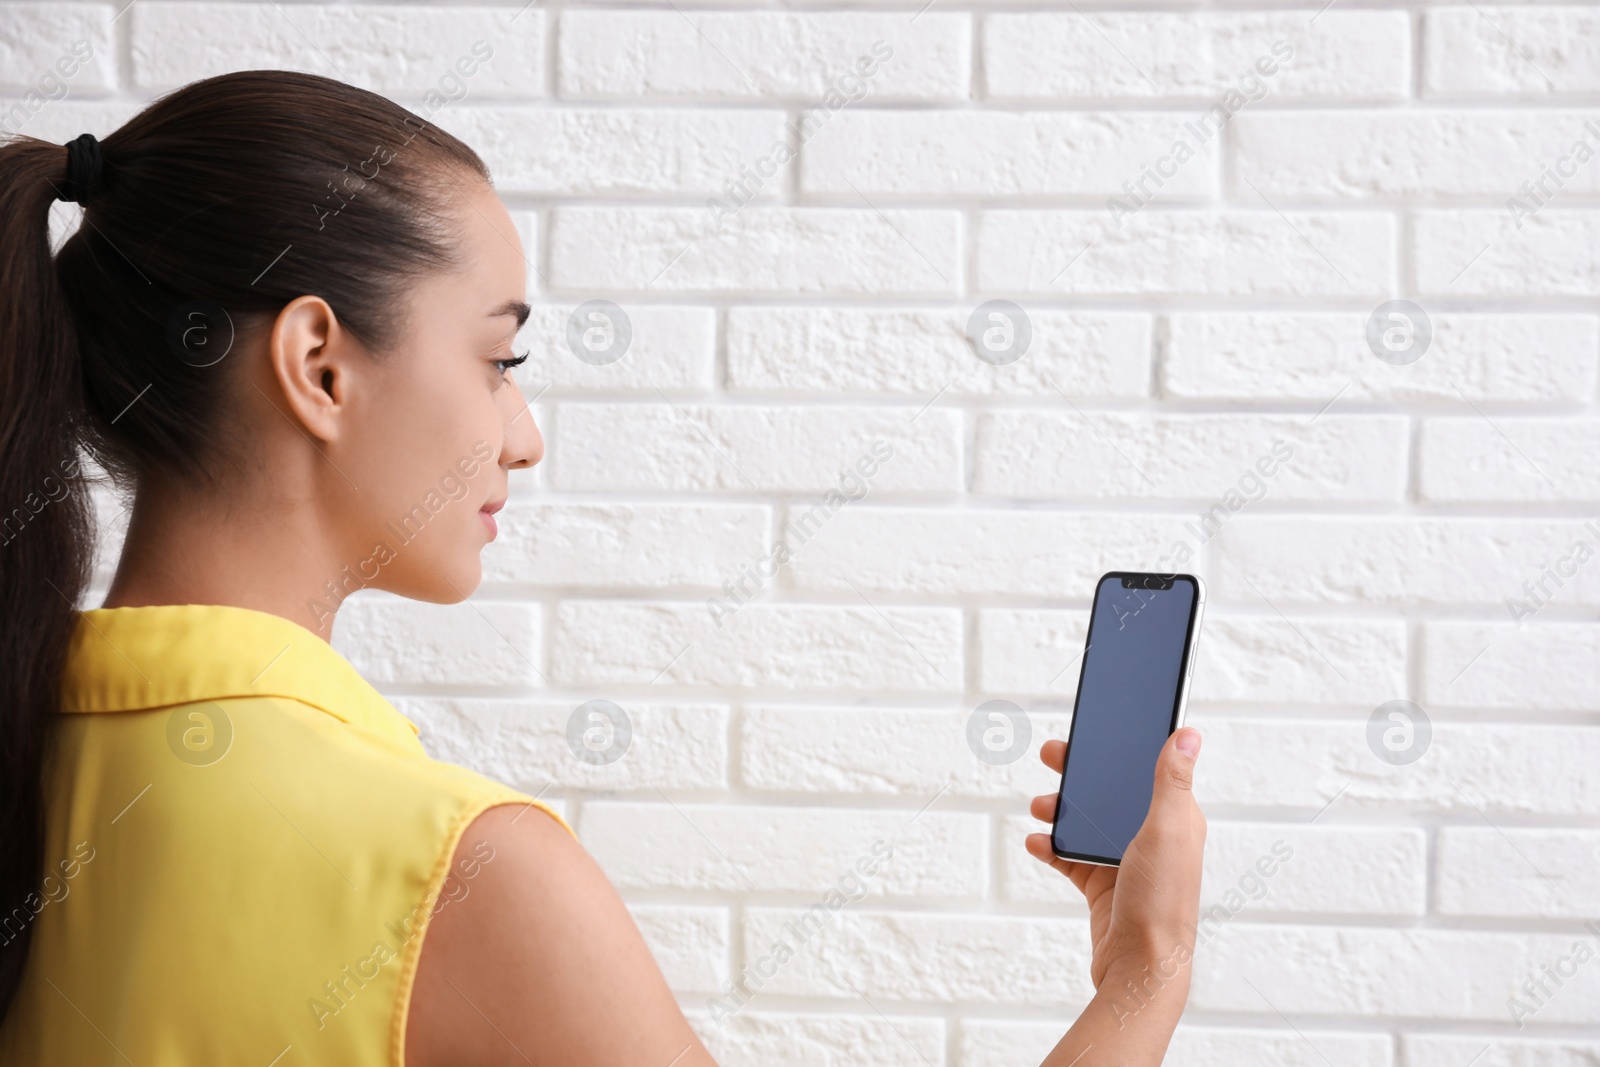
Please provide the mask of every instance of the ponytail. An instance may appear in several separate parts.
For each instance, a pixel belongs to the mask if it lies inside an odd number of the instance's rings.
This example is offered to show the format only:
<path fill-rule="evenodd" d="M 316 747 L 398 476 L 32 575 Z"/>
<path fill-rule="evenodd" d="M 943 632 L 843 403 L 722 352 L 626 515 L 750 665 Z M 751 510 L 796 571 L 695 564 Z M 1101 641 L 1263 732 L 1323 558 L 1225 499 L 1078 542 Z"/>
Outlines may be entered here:
<path fill-rule="evenodd" d="M 0 145 L 0 910 L 0 1017 L 15 995 L 26 962 L 43 870 L 44 817 L 41 774 L 58 709 L 61 678 L 79 600 L 86 588 L 93 557 L 93 521 L 78 461 L 82 406 L 81 368 L 76 333 L 50 251 L 48 216 L 65 177 L 68 152 L 63 146 L 25 137 Z"/>
<path fill-rule="evenodd" d="M 284 305 L 308 293 L 325 299 L 351 334 L 378 356 L 402 329 L 395 310 L 412 278 L 456 263 L 450 199 L 466 180 L 488 182 L 488 169 L 467 145 L 382 96 L 323 77 L 287 71 L 242 71 L 197 81 L 157 100 L 103 140 L 80 136 L 69 148 L 22 136 L 0 144 L 0 757 L 0 1018 L 11 1006 L 23 973 L 44 865 L 43 777 L 67 652 L 93 564 L 94 529 L 79 449 L 127 490 L 163 481 L 202 490 L 252 473 L 247 443 L 228 431 L 235 360 L 187 347 L 194 315 L 242 336 L 269 326 Z M 51 259 L 48 213 L 57 196 L 84 202 L 84 222 Z"/>

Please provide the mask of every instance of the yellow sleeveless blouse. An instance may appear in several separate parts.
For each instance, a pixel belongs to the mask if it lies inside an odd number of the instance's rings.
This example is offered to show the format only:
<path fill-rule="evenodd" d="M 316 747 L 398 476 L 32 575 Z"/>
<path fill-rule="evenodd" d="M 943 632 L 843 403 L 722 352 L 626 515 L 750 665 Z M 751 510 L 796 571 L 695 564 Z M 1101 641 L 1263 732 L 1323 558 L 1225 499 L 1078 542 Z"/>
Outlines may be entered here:
<path fill-rule="evenodd" d="M 567 826 L 548 806 L 476 773 L 428 757 L 416 729 L 317 634 L 277 615 L 229 606 L 175 605 L 81 611 L 63 684 L 63 716 L 45 776 L 46 862 L 39 892 L 0 920 L 0 942 L 11 942 L 23 921 L 32 925 L 33 942 L 20 993 L 0 1030 L 0 1063 L 17 1067 L 184 1067 L 402 1066 L 408 1006 L 422 941 L 432 915 L 471 894 L 472 878 L 494 859 L 492 846 L 469 843 L 469 858 L 450 862 L 466 828 L 485 809 L 506 803 L 537 807 Z"/>

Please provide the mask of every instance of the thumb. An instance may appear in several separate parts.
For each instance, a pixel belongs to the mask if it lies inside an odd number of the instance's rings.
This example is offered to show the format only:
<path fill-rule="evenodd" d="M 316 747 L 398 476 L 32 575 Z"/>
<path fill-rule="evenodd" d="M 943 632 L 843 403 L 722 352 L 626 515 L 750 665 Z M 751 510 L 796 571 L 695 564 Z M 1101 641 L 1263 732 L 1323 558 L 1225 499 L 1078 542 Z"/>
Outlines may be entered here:
<path fill-rule="evenodd" d="M 1156 801 L 1183 799 L 1192 791 L 1194 766 L 1201 746 L 1201 734 L 1192 727 L 1185 727 L 1177 731 L 1169 738 L 1159 755 L 1155 773 L 1155 787 Z"/>

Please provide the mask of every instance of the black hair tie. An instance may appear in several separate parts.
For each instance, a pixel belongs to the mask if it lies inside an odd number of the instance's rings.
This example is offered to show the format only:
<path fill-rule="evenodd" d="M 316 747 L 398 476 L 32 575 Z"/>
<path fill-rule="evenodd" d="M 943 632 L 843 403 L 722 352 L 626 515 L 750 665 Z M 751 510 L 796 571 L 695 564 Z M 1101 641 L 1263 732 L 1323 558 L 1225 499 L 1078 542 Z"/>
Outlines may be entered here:
<path fill-rule="evenodd" d="M 66 143 L 67 153 L 67 163 L 64 183 L 58 194 L 58 200 L 87 204 L 91 196 L 98 192 L 103 182 L 104 162 L 100 144 L 93 134 L 85 133 Z"/>

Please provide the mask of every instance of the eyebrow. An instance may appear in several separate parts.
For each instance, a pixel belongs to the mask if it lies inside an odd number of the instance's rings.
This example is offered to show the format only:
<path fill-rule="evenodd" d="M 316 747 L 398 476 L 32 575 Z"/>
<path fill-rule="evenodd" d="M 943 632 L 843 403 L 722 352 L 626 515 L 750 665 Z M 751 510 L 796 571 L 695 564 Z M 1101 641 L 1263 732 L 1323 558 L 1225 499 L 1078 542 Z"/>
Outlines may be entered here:
<path fill-rule="evenodd" d="M 504 315 L 515 315 L 518 330 L 525 324 L 531 313 L 531 306 L 525 302 L 514 300 L 510 300 L 491 311 L 488 317 L 496 317 Z"/>

